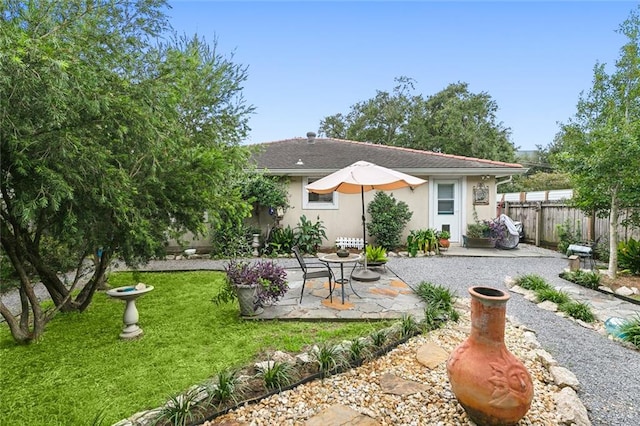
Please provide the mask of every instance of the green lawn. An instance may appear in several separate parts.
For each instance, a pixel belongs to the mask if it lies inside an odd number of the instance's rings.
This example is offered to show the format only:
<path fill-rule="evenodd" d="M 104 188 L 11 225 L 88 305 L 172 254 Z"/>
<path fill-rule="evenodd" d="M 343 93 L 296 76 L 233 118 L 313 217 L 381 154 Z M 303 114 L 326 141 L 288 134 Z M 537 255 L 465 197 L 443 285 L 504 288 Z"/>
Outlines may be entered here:
<path fill-rule="evenodd" d="M 215 306 L 210 300 L 223 282 L 224 274 L 219 272 L 189 272 L 185 273 L 145 273 L 134 279 L 131 273 L 112 274 L 108 283 L 113 287 L 134 284 L 141 281 L 156 288 L 136 301 L 145 337 L 132 341 L 122 341 L 117 337 L 121 329 L 124 302 L 111 299 L 103 293 L 97 293 L 91 306 L 85 313 L 60 314 L 49 324 L 41 341 L 27 346 L 16 346 L 4 323 L 0 328 L 0 399 L 2 407 L 1 424 L 50 425 L 89 425 L 96 415 L 105 410 L 105 424 L 112 424 L 138 411 L 160 406 L 171 396 L 207 379 L 220 370 L 245 365 L 267 349 L 299 351 L 306 345 L 327 340 L 337 341 L 367 334 L 390 323 L 257 322 L 239 320 L 237 303 Z"/>

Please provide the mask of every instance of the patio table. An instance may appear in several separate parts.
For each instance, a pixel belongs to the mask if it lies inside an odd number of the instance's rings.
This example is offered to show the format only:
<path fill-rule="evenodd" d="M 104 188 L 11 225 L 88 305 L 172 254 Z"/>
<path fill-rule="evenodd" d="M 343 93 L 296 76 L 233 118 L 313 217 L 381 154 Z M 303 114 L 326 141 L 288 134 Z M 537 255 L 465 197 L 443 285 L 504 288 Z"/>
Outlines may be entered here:
<path fill-rule="evenodd" d="M 341 257 L 334 253 L 330 253 L 317 258 L 321 261 L 327 263 L 336 263 L 340 265 L 340 273 L 341 271 L 340 279 L 336 279 L 335 282 L 336 284 L 340 284 L 342 288 L 342 304 L 344 304 L 345 296 L 345 292 L 344 285 L 348 282 L 353 292 L 357 297 L 361 298 L 354 289 L 352 285 L 351 280 L 344 277 L 344 263 L 353 263 L 358 264 L 356 263 L 364 257 L 360 254 L 355 254 L 351 253 L 345 257 Z M 332 298 L 333 289 L 330 289 L 331 302 Z"/>

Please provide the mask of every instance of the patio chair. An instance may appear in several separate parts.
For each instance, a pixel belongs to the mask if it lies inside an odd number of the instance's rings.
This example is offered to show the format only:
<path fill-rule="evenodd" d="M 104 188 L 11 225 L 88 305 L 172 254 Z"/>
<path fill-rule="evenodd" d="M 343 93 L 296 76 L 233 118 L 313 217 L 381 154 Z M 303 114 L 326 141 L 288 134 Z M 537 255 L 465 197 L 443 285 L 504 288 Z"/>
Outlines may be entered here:
<path fill-rule="evenodd" d="M 308 279 L 323 278 L 328 278 L 330 291 L 332 290 L 333 273 L 328 264 L 320 262 L 307 262 L 301 254 L 298 247 L 294 246 L 292 250 L 303 272 L 303 282 L 300 299 L 301 304 L 304 292 L 305 284 Z"/>
<path fill-rule="evenodd" d="M 594 259 L 594 255 L 601 237 L 599 237 L 594 241 L 590 242 L 586 242 L 579 244 L 572 244 L 568 246 L 567 252 L 567 256 L 576 255 L 580 258 L 586 270 L 587 262 L 589 262 L 589 269 L 593 271 L 597 267 Z"/>

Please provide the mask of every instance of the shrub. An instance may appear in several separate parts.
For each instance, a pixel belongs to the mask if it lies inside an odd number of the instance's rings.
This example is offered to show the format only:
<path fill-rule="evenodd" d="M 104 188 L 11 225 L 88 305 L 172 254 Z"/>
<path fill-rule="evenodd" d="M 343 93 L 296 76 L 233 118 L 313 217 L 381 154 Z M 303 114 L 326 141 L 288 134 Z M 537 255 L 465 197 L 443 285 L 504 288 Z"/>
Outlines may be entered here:
<path fill-rule="evenodd" d="M 272 255 L 285 254 L 290 254 L 295 243 L 296 239 L 294 231 L 288 224 L 286 228 L 277 227 L 273 229 L 268 236 L 267 245 L 267 252 Z"/>
<path fill-rule="evenodd" d="M 241 182 L 241 191 L 243 199 L 260 207 L 264 207 L 276 209 L 287 209 L 289 206 L 288 198 L 289 196 L 287 183 L 283 182 L 282 178 L 270 176 L 257 172 L 247 174 L 245 181 Z"/>
<path fill-rule="evenodd" d="M 251 255 L 251 247 L 250 242 L 252 237 L 250 229 L 241 223 L 235 221 L 223 215 L 222 219 L 211 231 L 211 256 L 220 258 L 222 257 L 226 258 L 245 257 Z"/>
<path fill-rule="evenodd" d="M 562 224 L 557 224 L 556 229 L 558 236 L 559 242 L 557 248 L 558 251 L 565 254 L 570 244 L 575 244 L 581 242 L 581 229 L 577 221 L 575 225 L 568 219 Z"/>
<path fill-rule="evenodd" d="M 571 301 L 559 305 L 559 310 L 574 318 L 590 323 L 595 321 L 595 317 L 590 307 L 587 303 Z"/>
<path fill-rule="evenodd" d="M 528 274 L 516 278 L 515 283 L 519 286 L 525 289 L 535 291 L 542 289 L 551 289 L 550 284 L 542 277 L 538 275 L 534 274 Z"/>
<path fill-rule="evenodd" d="M 375 195 L 373 200 L 368 205 L 367 210 L 371 217 L 371 221 L 366 225 L 371 236 L 375 238 L 377 244 L 383 247 L 387 250 L 392 250 L 399 246 L 402 232 L 412 216 L 407 204 L 402 201 L 397 201 L 392 194 L 387 194 L 379 190 Z"/>
<path fill-rule="evenodd" d="M 626 242 L 620 242 L 617 247 L 618 255 L 618 264 L 621 269 L 628 269 L 633 275 L 640 275 L 640 241 L 631 238 Z"/>
<path fill-rule="evenodd" d="M 294 245 L 297 245 L 300 249 L 302 253 L 315 254 L 318 248 L 327 237 L 326 236 L 325 228 L 318 216 L 315 224 L 308 220 L 305 215 L 302 215 L 296 228 L 295 231 L 296 236 Z"/>
<path fill-rule="evenodd" d="M 625 321 L 619 328 L 620 332 L 621 339 L 625 341 L 629 342 L 635 346 L 640 349 L 640 313 L 636 317 Z"/>
<path fill-rule="evenodd" d="M 539 302 L 550 301 L 555 303 L 559 305 L 569 302 L 570 298 L 568 294 L 564 292 L 551 288 L 542 288 L 535 291 L 536 296 Z"/>

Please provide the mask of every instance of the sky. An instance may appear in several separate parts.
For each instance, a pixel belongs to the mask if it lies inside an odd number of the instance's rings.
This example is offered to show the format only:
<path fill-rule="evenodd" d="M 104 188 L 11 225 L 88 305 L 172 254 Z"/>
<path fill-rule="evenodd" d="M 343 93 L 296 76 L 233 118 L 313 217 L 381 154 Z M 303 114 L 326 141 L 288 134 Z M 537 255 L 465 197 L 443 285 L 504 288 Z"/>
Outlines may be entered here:
<path fill-rule="evenodd" d="M 248 78 L 242 92 L 246 102 L 256 108 L 249 121 L 250 133 L 245 143 L 252 144 L 305 136 L 308 131 L 317 132 L 322 118 L 339 113 L 348 113 L 352 105 L 373 98 L 377 91 L 393 91 L 395 77 L 405 76 L 416 80 L 415 93 L 428 97 L 457 82 L 467 82 L 472 93 L 486 92 L 498 104 L 497 120 L 511 130 L 511 140 L 518 149 L 531 150 L 549 145 L 559 129 L 559 123 L 566 123 L 574 115 L 581 91 L 588 92 L 592 85 L 593 67 L 598 63 L 606 63 L 608 73 L 612 72 L 626 38 L 616 31 L 640 3 L 629 1 L 565 1 L 549 2 L 497 1 L 493 2 L 377 1 L 201 1 L 169 0 L 168 14 L 171 25 L 180 34 L 199 34 L 212 44 L 216 39 L 218 53 L 248 67 Z"/>

